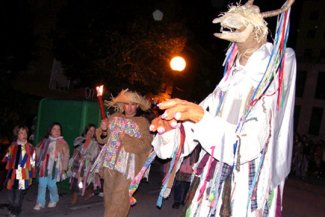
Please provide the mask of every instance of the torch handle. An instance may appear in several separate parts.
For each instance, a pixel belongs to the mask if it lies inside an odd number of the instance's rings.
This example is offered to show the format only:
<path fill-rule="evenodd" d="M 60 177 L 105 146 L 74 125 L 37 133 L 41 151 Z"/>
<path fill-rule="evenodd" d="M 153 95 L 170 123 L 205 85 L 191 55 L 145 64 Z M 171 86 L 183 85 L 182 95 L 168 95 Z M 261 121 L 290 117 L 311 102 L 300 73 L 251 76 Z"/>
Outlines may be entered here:
<path fill-rule="evenodd" d="M 98 96 L 98 99 L 101 113 L 102 119 L 102 120 L 106 119 L 106 115 L 104 110 L 103 101 L 101 96 Z"/>

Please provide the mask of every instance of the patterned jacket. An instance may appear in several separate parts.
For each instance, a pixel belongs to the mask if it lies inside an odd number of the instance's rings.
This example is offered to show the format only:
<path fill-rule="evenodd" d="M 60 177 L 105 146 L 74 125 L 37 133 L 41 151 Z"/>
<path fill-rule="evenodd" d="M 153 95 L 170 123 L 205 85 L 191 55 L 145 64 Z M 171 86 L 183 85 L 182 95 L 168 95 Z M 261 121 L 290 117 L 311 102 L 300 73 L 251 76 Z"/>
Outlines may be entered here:
<path fill-rule="evenodd" d="M 24 190 L 31 186 L 32 180 L 35 176 L 35 159 L 36 155 L 35 154 L 33 145 L 29 143 L 23 144 L 21 145 L 14 141 L 9 147 L 6 156 L 1 160 L 6 163 L 6 170 L 8 170 L 5 182 L 5 184 L 8 190 L 17 189 Z"/>
<path fill-rule="evenodd" d="M 67 178 L 66 172 L 68 168 L 69 159 L 70 155 L 70 150 L 68 145 L 66 141 L 62 137 L 56 138 L 49 137 L 42 140 L 38 145 L 36 149 L 37 155 L 37 162 L 38 176 L 41 177 L 49 177 L 49 176 L 58 181 L 61 181 Z"/>

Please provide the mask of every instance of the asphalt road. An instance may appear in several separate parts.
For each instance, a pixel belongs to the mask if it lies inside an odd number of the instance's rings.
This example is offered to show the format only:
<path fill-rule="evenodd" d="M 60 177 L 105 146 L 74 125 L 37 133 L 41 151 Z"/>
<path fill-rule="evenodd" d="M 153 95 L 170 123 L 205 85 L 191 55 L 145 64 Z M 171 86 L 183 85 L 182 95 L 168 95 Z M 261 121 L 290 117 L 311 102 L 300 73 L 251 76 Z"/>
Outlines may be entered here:
<path fill-rule="evenodd" d="M 303 181 L 297 179 L 289 178 L 286 183 L 284 194 L 283 209 L 282 217 L 325 217 L 325 185 L 317 184 L 313 184 Z M 33 207 L 35 204 L 37 193 L 37 184 L 34 184 L 29 190 L 25 196 L 23 206 L 23 210 L 20 217 L 39 217 L 43 216 L 50 217 L 58 217 L 62 216 L 77 217 L 101 217 L 103 214 L 103 197 L 95 196 L 86 201 L 81 198 L 76 206 L 70 206 L 70 194 L 67 192 L 61 192 L 60 200 L 56 208 L 45 208 L 39 211 L 34 211 Z M 155 204 L 159 193 L 162 174 L 154 170 L 150 172 L 149 183 L 143 182 L 136 193 L 135 196 L 138 202 L 135 206 L 130 209 L 129 217 L 166 217 L 177 217 L 179 210 L 171 208 L 172 204 L 172 197 L 164 201 L 163 205 L 161 209 L 157 208 Z M 7 202 L 7 190 L 0 190 L 0 216 L 6 216 L 7 210 L 6 206 Z"/>

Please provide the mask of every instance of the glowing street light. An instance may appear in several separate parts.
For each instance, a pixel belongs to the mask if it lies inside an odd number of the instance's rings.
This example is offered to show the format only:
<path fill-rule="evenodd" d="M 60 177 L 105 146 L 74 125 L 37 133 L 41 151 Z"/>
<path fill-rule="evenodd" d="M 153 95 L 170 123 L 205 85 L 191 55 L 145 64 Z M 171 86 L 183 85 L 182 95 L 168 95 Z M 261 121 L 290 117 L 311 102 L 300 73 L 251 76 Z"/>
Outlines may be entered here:
<path fill-rule="evenodd" d="M 184 58 L 180 56 L 174 56 L 170 61 L 170 66 L 173 71 L 181 72 L 185 69 L 186 65 L 186 62 Z M 168 85 L 168 91 L 167 91 L 170 96 L 173 97 L 174 87 L 174 79 L 176 78 L 174 78 L 170 81 L 170 85 Z"/>
<path fill-rule="evenodd" d="M 180 56 L 176 56 L 172 58 L 170 62 L 170 66 L 172 70 L 176 71 L 180 71 L 180 72 L 184 70 L 186 66 L 186 62 L 184 58 Z"/>
<path fill-rule="evenodd" d="M 154 101 L 159 102 L 157 103 L 164 101 L 173 97 L 174 83 L 175 78 L 176 80 L 177 75 L 175 75 L 171 76 L 165 77 L 166 81 L 162 85 L 162 93 L 161 93 L 155 97 Z M 169 63 L 172 70 L 175 71 L 180 72 L 184 70 L 186 66 L 186 62 L 184 58 L 180 56 L 176 56 L 172 58 Z"/>

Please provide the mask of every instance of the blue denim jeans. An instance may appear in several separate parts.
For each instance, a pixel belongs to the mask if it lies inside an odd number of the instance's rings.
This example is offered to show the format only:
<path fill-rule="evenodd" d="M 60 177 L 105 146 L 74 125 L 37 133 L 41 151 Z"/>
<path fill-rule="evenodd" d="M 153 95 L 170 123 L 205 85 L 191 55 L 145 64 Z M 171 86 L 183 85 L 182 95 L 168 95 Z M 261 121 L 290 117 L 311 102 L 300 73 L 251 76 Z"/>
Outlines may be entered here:
<path fill-rule="evenodd" d="M 47 187 L 49 190 L 50 202 L 58 202 L 59 200 L 58 188 L 57 187 L 56 180 L 51 178 L 52 177 L 40 177 L 38 181 L 38 190 L 37 203 L 38 203 L 43 207 L 45 207 L 46 199 L 46 193 Z"/>

